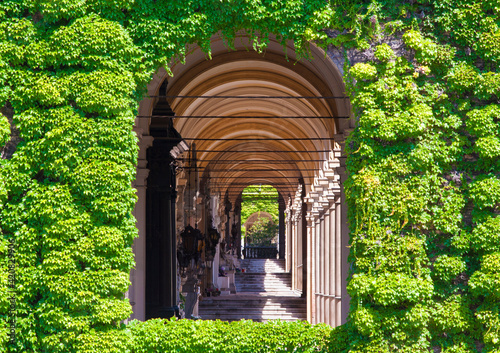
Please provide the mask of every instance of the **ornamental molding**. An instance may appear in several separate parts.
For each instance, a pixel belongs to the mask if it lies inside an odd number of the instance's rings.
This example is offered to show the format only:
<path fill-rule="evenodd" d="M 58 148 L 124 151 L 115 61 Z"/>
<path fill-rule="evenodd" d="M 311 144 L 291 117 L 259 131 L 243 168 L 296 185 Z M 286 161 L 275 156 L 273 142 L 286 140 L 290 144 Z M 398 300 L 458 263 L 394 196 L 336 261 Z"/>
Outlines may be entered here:
<path fill-rule="evenodd" d="M 317 171 L 310 189 L 305 198 L 305 201 L 308 205 L 309 212 L 307 217 L 317 221 L 338 201 L 340 200 L 341 190 L 342 175 L 345 175 L 345 169 L 342 165 L 341 161 L 342 153 L 342 145 L 334 141 L 334 148 L 329 152 L 328 159 L 323 162 L 320 169 Z"/>

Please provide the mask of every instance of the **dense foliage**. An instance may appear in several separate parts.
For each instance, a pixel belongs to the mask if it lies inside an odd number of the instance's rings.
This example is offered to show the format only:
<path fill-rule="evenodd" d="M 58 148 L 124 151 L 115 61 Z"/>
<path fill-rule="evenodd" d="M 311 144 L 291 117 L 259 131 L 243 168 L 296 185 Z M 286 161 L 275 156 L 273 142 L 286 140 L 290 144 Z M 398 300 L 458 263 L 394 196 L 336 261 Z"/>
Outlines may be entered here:
<path fill-rule="evenodd" d="M 243 225 L 251 215 L 260 212 L 268 212 L 273 218 L 274 223 L 278 223 L 278 193 L 276 189 L 270 185 L 252 185 L 247 187 L 242 191 L 241 220 Z"/>
<path fill-rule="evenodd" d="M 307 40 L 303 32 L 318 21 L 312 14 L 314 9 L 322 10 L 323 1 L 310 1 L 305 8 L 301 2 L 259 2 L 210 0 L 190 1 L 155 1 L 45 0 L 35 1 L 7 0 L 0 2 L 0 105 L 3 109 L 0 121 L 0 142 L 14 148 L 14 156 L 2 153 L 0 188 L 1 269 L 0 274 L 0 351 L 37 352 L 123 352 L 130 337 L 119 323 L 130 315 L 130 305 L 123 295 L 129 284 L 128 276 L 133 263 L 131 244 L 136 232 L 131 212 L 136 199 L 131 184 L 134 177 L 137 154 L 136 138 L 132 131 L 138 102 L 155 71 L 176 56 L 182 58 L 187 43 L 197 43 L 208 52 L 210 37 L 221 30 L 229 45 L 240 27 L 252 31 L 256 49 L 266 44 L 269 31 L 304 44 Z M 10 274 L 15 274 L 15 288 L 8 287 Z M 7 256 L 9 244 L 13 244 L 13 252 Z M 17 267 L 8 268 L 12 258 Z M 9 300 L 14 289 L 14 306 Z"/>
<path fill-rule="evenodd" d="M 271 246 L 272 244 L 276 244 L 279 230 L 279 225 L 274 223 L 268 218 L 258 218 L 256 222 L 254 222 L 248 231 L 248 234 L 244 234 L 248 239 L 245 244 L 260 246 Z"/>
<path fill-rule="evenodd" d="M 230 353 L 237 352 L 260 353 L 291 352 L 328 352 L 333 340 L 338 335 L 332 335 L 332 328 L 322 324 L 313 326 L 303 321 L 294 322 L 272 321 L 265 323 L 259 323 L 248 320 L 243 320 L 229 323 L 220 321 L 166 320 L 154 319 L 144 323 L 134 322 L 129 326 L 133 339 L 131 346 L 131 353 L 181 352 L 186 353 L 194 352 L 207 353 Z"/>
<path fill-rule="evenodd" d="M 348 289 L 352 297 L 351 314 L 351 352 L 422 351 L 436 349 L 445 352 L 497 352 L 500 348 L 499 283 L 500 185 L 500 76 L 497 72 L 500 55 L 500 1 L 427 1 L 404 3 L 386 1 L 367 5 L 365 27 L 360 26 L 360 41 L 372 37 L 365 45 L 373 54 L 373 60 L 353 64 L 346 77 L 359 125 L 350 137 L 348 143 L 350 177 L 346 189 L 350 210 L 352 277 Z M 405 51 L 392 44 L 402 39 Z"/>
<path fill-rule="evenodd" d="M 186 1 L 146 0 L 3 0 L 0 5 L 0 143 L 16 150 L 13 156 L 3 149 L 0 172 L 0 351 L 25 352 L 124 352 L 135 335 L 149 343 L 159 331 L 179 338 L 195 329 L 184 323 L 167 332 L 157 321 L 127 328 L 118 323 L 130 314 L 130 306 L 123 297 L 133 260 L 130 246 L 136 232 L 131 212 L 136 198 L 130 185 L 134 177 L 137 149 L 132 129 L 138 101 L 154 72 L 175 57 L 183 58 L 187 43 L 196 43 L 209 52 L 209 36 L 220 31 L 229 45 L 239 29 L 246 29 L 254 39 L 254 48 L 262 51 L 270 33 L 295 41 L 299 54 L 307 55 L 305 43 L 312 40 L 325 47 L 341 45 L 347 58 L 357 58 L 356 52 L 366 59 L 346 61 L 346 81 L 359 124 L 347 142 L 349 179 L 346 185 L 351 233 L 352 279 L 348 287 L 352 298 L 350 324 L 336 331 L 332 350 L 339 351 L 349 340 L 351 352 L 420 352 L 435 348 L 444 352 L 500 351 L 500 217 L 500 72 L 500 2 L 496 0 L 424 0 L 420 1 L 372 0 L 194 0 Z M 17 339 L 11 340 L 10 329 L 15 323 Z M 9 297 L 15 289 L 15 307 Z M 15 274 L 15 288 L 9 285 Z"/>

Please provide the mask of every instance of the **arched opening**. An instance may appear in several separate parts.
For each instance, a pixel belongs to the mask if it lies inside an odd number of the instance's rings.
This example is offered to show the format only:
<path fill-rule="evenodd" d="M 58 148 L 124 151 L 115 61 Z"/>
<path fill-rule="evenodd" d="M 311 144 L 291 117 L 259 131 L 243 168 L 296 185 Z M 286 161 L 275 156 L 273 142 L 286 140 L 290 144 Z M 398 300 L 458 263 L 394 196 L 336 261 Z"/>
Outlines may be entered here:
<path fill-rule="evenodd" d="M 276 259 L 280 249 L 284 246 L 284 240 L 279 238 L 279 230 L 284 228 L 284 218 L 279 216 L 284 207 L 279 206 L 281 197 L 276 189 L 270 185 L 249 185 L 242 191 L 241 216 L 241 224 L 243 254 L 246 259 L 252 256 L 259 258 L 272 258 Z"/>
<path fill-rule="evenodd" d="M 349 103 L 344 96 L 344 88 L 339 69 L 317 48 L 311 45 L 312 59 L 296 61 L 292 47 L 283 48 L 276 40 L 272 40 L 266 52 L 262 54 L 247 50 L 249 41 L 243 36 L 236 41 L 234 51 L 228 51 L 219 37 L 214 37 L 212 43 L 212 59 L 208 60 L 200 49 L 193 45 L 184 63 L 172 63 L 173 78 L 161 69 L 149 87 L 149 97 L 141 102 L 137 126 L 141 146 L 137 184 L 139 200 L 135 211 L 140 235 L 134 246 L 137 265 L 131 276 L 133 284 L 129 292 L 136 318 L 144 319 L 147 287 L 157 296 L 171 291 L 169 304 L 175 304 L 174 293 L 180 291 L 180 279 L 173 275 L 172 251 L 179 246 L 179 235 L 186 225 L 197 226 L 203 234 L 212 228 L 219 232 L 226 251 L 241 228 L 241 193 L 246 186 L 255 184 L 272 185 L 279 193 L 282 243 L 287 245 L 279 249 L 279 257 L 285 260 L 285 271 L 292 274 L 292 289 L 307 300 L 307 319 L 311 322 L 326 322 L 336 326 L 346 319 L 349 299 L 345 290 L 347 274 L 347 224 L 341 184 L 343 173 L 341 154 L 342 145 L 351 126 Z M 159 145 L 172 147 L 182 140 L 190 146 L 190 153 L 176 154 L 174 163 L 170 162 L 168 172 L 175 176 L 168 186 L 173 188 L 170 207 L 169 239 L 160 241 L 161 250 L 169 255 L 170 265 L 163 263 L 157 278 L 168 278 L 171 289 L 151 289 L 156 280 L 148 280 L 147 257 L 146 251 L 151 213 L 146 207 L 148 193 L 158 197 L 148 183 L 165 161 L 153 167 L 152 155 Z M 210 272 L 211 282 L 217 277 L 219 264 L 216 259 Z M 240 259 L 239 244 L 235 244 L 231 256 Z M 222 253 L 218 246 L 216 257 Z M 171 271 L 167 277 L 162 271 Z M 157 312 L 150 317 L 163 315 Z M 186 200 L 193 200 L 189 206 Z"/>

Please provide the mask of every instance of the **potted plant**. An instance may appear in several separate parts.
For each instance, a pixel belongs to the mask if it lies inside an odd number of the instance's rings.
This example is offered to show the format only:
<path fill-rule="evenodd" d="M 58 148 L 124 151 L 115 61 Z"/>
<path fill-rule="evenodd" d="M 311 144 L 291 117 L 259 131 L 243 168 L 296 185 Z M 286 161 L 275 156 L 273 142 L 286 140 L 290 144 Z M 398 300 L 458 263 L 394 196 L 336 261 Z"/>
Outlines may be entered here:
<path fill-rule="evenodd" d="M 205 296 L 208 297 L 215 297 L 220 295 L 221 293 L 220 289 L 214 286 L 216 285 L 212 284 L 205 289 Z"/>

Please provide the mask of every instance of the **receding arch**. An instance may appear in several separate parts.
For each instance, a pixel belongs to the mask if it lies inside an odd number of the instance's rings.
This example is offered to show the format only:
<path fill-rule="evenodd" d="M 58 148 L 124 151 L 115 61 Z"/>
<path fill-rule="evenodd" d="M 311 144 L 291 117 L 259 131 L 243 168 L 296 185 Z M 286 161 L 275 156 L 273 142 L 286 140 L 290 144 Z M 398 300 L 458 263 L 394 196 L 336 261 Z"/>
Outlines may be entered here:
<path fill-rule="evenodd" d="M 160 69 L 148 87 L 149 96 L 140 103 L 139 116 L 148 117 L 161 99 L 160 86 L 166 87 L 167 101 L 171 110 L 173 127 L 191 146 L 190 157 L 181 154 L 176 162 L 181 169 L 177 177 L 179 197 L 176 204 L 178 229 L 192 221 L 204 229 L 209 225 L 218 229 L 227 243 L 238 226 L 242 191 L 247 185 L 262 184 L 274 186 L 280 196 L 280 215 L 287 241 L 283 254 L 287 259 L 287 268 L 295 274 L 293 286 L 308 298 L 308 318 L 312 322 L 325 321 L 315 316 L 317 293 L 311 289 L 315 284 L 312 269 L 319 266 L 310 257 L 320 256 L 316 244 L 330 234 L 343 234 L 336 242 L 340 244 L 346 240 L 347 230 L 342 196 L 340 175 L 343 171 L 339 157 L 343 142 L 352 124 L 349 101 L 345 97 L 342 70 L 318 48 L 311 43 L 311 60 L 296 60 L 292 44 L 286 43 L 285 48 L 273 37 L 264 54 L 248 50 L 248 38 L 242 36 L 235 41 L 234 49 L 228 51 L 219 36 L 214 36 L 211 43 L 212 57 L 210 61 L 197 46 L 190 46 L 185 62 L 172 62 L 171 67 L 174 77 L 169 77 L 164 69 Z M 137 119 L 137 129 L 141 143 L 139 170 L 147 170 L 143 160 L 147 144 L 151 144 L 149 118 Z M 199 194 L 195 202 L 202 211 L 185 218 L 184 194 L 195 189 Z M 346 318 L 348 298 L 335 303 L 337 312 L 342 314 L 332 322 L 337 324 Z M 341 281 L 345 281 L 347 267 L 343 266 L 344 272 L 334 274 Z M 333 229 L 327 230 L 324 221 L 327 217 L 336 219 L 329 223 Z M 198 179 L 192 179 L 188 170 L 194 171 Z M 344 290 L 338 297 L 347 298 Z M 226 97 L 208 99 L 207 96 Z M 340 260 L 346 263 L 346 255 Z"/>

